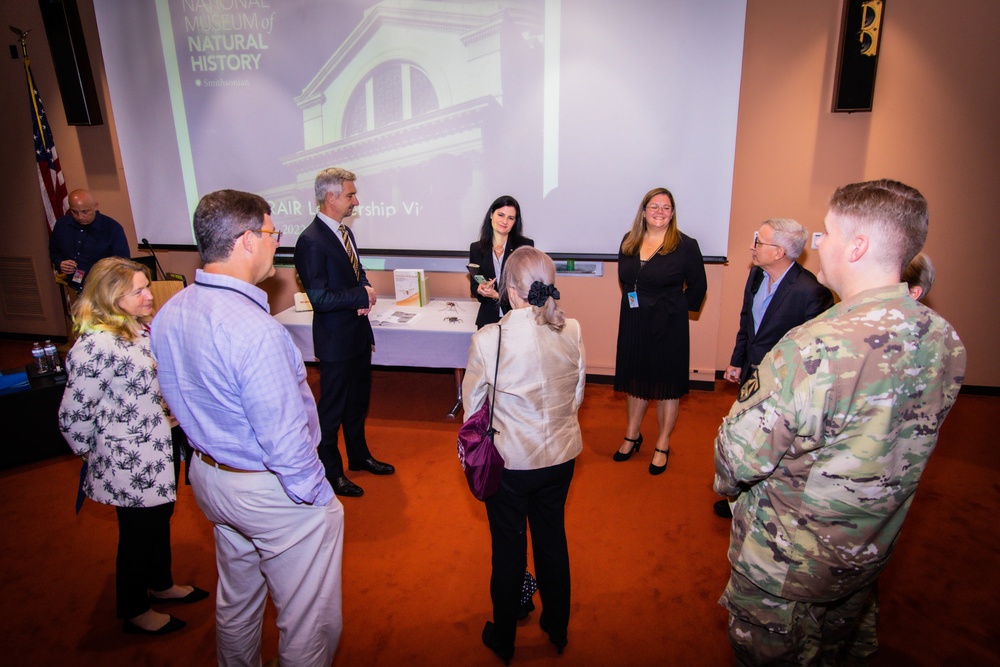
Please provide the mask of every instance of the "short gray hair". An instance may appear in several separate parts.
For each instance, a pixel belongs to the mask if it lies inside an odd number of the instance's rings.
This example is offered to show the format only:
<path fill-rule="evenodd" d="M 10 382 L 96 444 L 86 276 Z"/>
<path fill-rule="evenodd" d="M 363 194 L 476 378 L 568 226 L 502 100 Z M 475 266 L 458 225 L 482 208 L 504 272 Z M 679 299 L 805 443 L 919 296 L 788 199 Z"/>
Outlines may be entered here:
<path fill-rule="evenodd" d="M 793 219 L 783 218 L 772 218 L 761 223 L 769 226 L 774 232 L 774 242 L 783 248 L 786 255 L 793 261 L 797 260 L 805 248 L 809 233 L 800 223 Z"/>
<path fill-rule="evenodd" d="M 357 179 L 355 174 L 345 169 L 337 167 L 330 167 L 319 172 L 316 177 L 314 187 L 316 200 L 318 204 L 322 204 L 327 194 L 332 193 L 337 197 L 341 192 L 344 181 L 356 181 Z"/>

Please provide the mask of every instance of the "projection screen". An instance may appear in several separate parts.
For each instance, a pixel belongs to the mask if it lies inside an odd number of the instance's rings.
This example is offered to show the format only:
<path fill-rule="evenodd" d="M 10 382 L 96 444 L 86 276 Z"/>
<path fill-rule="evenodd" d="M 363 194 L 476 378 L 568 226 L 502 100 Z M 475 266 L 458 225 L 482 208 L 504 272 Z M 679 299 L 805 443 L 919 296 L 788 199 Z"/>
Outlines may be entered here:
<path fill-rule="evenodd" d="M 200 195 L 222 188 L 249 190 L 268 198 L 285 247 L 291 246 L 316 212 L 312 180 L 321 168 L 340 165 L 356 173 L 360 204 L 351 223 L 361 250 L 433 255 L 468 251 L 492 199 L 508 193 L 522 204 L 524 231 L 540 248 L 554 254 L 614 256 L 645 191 L 661 185 L 675 193 L 680 229 L 698 240 L 706 257 L 726 255 L 746 0 L 694 2 L 687 0 L 491 0 L 325 0 L 94 0 L 99 31 L 137 236 L 158 245 L 192 245 L 191 215 Z"/>

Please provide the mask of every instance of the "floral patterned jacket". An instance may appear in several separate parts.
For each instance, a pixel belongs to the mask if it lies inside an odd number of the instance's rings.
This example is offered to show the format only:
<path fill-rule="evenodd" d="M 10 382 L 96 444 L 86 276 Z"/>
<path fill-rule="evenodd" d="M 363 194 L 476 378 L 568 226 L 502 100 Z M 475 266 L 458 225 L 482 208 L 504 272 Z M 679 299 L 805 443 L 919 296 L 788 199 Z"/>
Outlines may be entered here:
<path fill-rule="evenodd" d="M 83 488 L 87 496 L 100 503 L 126 507 L 141 507 L 161 505 L 175 500 L 176 493 L 170 425 L 157 378 L 156 365 L 151 352 L 148 334 L 129 341 L 108 332 L 96 331 L 81 336 L 67 355 L 66 363 L 68 378 L 59 412 L 59 427 L 73 452 L 86 458 L 89 466 Z"/>

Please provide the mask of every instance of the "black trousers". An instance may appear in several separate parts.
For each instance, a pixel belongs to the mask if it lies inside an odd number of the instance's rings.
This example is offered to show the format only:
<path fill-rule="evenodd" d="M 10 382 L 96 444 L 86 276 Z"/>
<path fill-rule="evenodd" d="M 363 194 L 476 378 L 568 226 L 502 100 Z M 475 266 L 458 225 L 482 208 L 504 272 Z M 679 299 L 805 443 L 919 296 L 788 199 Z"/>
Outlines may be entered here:
<path fill-rule="evenodd" d="M 173 586 L 171 571 L 170 520 L 174 509 L 174 501 L 150 507 L 116 507 L 119 530 L 119 538 L 116 562 L 116 613 L 119 618 L 130 619 L 149 610 L 148 590 L 164 590 Z"/>
<path fill-rule="evenodd" d="M 319 456 L 329 480 L 344 475 L 343 461 L 338 448 L 338 431 L 343 428 L 346 453 L 349 461 L 363 461 L 371 456 L 365 437 L 365 422 L 369 409 L 371 386 L 371 354 L 370 352 L 342 361 L 320 362 L 320 399 L 317 407 L 321 431 L 321 439 L 318 449 Z"/>
<path fill-rule="evenodd" d="M 513 648 L 516 631 L 516 620 L 527 561 L 527 545 L 526 524 L 530 527 L 536 579 L 542 604 L 540 626 L 553 638 L 565 636 L 568 625 L 570 606 L 570 570 L 564 518 L 566 501 L 576 462 L 572 460 L 562 464 L 535 470 L 504 470 L 499 491 L 485 502 L 492 539 L 492 572 L 490 588 L 493 605 L 494 639 L 501 648 Z"/>

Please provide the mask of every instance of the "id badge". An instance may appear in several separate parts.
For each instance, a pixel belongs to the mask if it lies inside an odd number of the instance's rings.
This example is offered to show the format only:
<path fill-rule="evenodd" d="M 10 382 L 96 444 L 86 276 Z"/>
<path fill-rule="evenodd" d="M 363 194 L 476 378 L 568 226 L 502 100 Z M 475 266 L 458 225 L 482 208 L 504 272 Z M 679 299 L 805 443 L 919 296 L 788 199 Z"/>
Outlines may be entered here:
<path fill-rule="evenodd" d="M 84 276 L 84 271 L 78 268 L 73 275 L 72 282 L 78 284 L 82 283 Z"/>
<path fill-rule="evenodd" d="M 639 307 L 637 292 L 636 291 L 632 291 L 627 293 L 628 303 L 629 301 L 629 307 L 634 309 Z"/>

